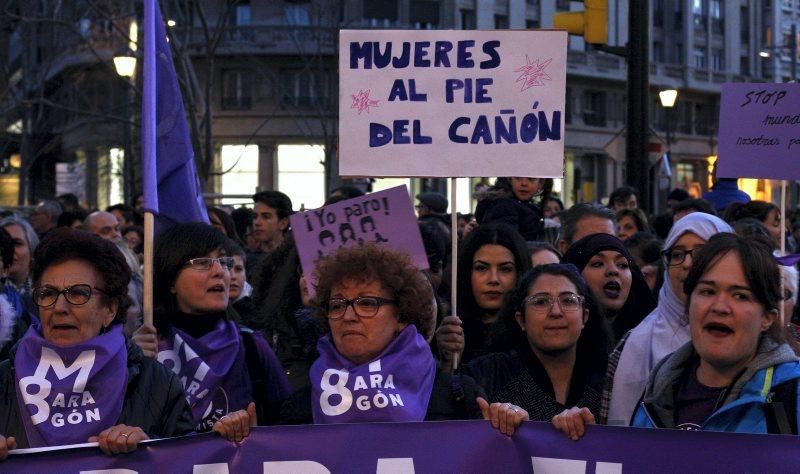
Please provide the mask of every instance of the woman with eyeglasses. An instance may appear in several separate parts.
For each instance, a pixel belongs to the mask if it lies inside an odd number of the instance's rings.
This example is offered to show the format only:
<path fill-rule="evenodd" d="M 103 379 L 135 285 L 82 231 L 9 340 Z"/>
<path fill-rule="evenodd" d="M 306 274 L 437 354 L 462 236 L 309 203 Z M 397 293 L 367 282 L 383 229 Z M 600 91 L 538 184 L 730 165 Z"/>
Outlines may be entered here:
<path fill-rule="evenodd" d="M 451 375 L 440 370 L 427 342 L 433 335 L 435 316 L 432 287 L 422 273 L 412 265 L 409 256 L 371 243 L 366 245 L 340 249 L 318 261 L 316 272 L 316 294 L 312 302 L 320 319 L 330 332 L 321 338 L 317 347 L 320 355 L 310 369 L 310 387 L 296 392 L 282 409 L 282 421 L 288 424 L 312 423 L 402 422 L 483 418 L 491 420 L 494 427 L 509 435 L 528 417 L 524 410 L 509 403 L 488 404 L 482 397 L 483 393 L 471 378 Z"/>
<path fill-rule="evenodd" d="M 641 323 L 624 337 L 610 357 L 608 382 L 599 419 L 613 425 L 628 425 L 638 400 L 642 393 L 651 370 L 662 359 L 688 341 L 690 336 L 685 317 L 686 296 L 682 288 L 694 260 L 694 252 L 701 248 L 713 235 L 723 232 L 733 233 L 733 229 L 718 217 L 704 213 L 696 212 L 687 215 L 675 223 L 665 241 L 663 254 L 666 268 L 657 306 Z"/>
<path fill-rule="evenodd" d="M 132 272 L 115 244 L 88 233 L 67 228 L 52 230 L 37 247 L 34 256 L 32 298 L 39 307 L 40 321 L 32 325 L 11 352 L 11 357 L 0 365 L 0 459 L 5 459 L 9 449 L 66 445 L 97 441 L 101 450 L 109 455 L 134 451 L 141 440 L 186 435 L 195 429 L 179 378 L 154 360 L 143 357 L 141 350 L 124 336 L 122 326 L 130 302 L 127 293 Z"/>
<path fill-rule="evenodd" d="M 187 223 L 174 226 L 160 233 L 154 242 L 154 326 L 143 325 L 133 337 L 148 356 L 153 357 L 177 374 L 183 382 L 186 394 L 198 432 L 213 431 L 230 440 L 239 441 L 249 434 L 250 427 L 274 423 L 280 403 L 291 393 L 282 367 L 262 336 L 233 322 L 228 310 L 229 302 L 230 270 L 235 260 L 226 253 L 227 238 L 218 230 L 203 223 Z"/>
<path fill-rule="evenodd" d="M 595 412 L 599 409 L 610 337 L 605 321 L 600 315 L 594 298 L 575 266 L 568 264 L 547 264 L 536 267 L 525 275 L 511 295 L 503 311 L 505 321 L 512 329 L 517 344 L 511 351 L 483 356 L 470 362 L 464 372 L 471 376 L 486 390 L 489 401 L 508 401 L 528 411 L 531 420 L 548 421 L 569 407 L 585 407 Z"/>

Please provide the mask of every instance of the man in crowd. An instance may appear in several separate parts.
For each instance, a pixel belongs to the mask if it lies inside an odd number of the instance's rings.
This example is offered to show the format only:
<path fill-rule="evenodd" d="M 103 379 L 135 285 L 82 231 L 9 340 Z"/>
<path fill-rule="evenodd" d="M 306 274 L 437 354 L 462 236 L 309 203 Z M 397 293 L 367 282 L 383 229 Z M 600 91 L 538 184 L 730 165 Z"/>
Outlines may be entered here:
<path fill-rule="evenodd" d="M 43 238 L 46 233 L 57 227 L 58 219 L 62 212 L 61 205 L 56 201 L 46 200 L 39 202 L 30 215 L 28 220 L 40 238 Z"/>
<path fill-rule="evenodd" d="M 97 211 L 92 213 L 85 219 L 84 224 L 87 231 L 105 239 L 115 242 L 121 240 L 120 224 L 116 216 L 109 212 Z"/>
<path fill-rule="evenodd" d="M 420 202 L 416 207 L 419 222 L 429 223 L 432 225 L 449 241 L 451 237 L 451 232 L 449 220 L 446 213 L 448 205 L 448 201 L 442 193 L 434 192 L 425 192 L 417 195 L 416 199 Z"/>
<path fill-rule="evenodd" d="M 604 233 L 616 235 L 616 218 L 614 213 L 611 209 L 591 203 L 581 203 L 573 206 L 565 212 L 561 219 L 561 231 L 558 242 L 558 248 L 561 253 L 565 254 L 570 245 L 584 237 L 596 233 Z"/>
<path fill-rule="evenodd" d="M 255 275 L 255 267 L 260 257 L 273 251 L 280 246 L 289 227 L 289 217 L 293 212 L 291 199 L 285 194 L 278 191 L 271 190 L 259 192 L 253 195 L 255 216 L 253 220 L 253 238 L 260 243 L 259 251 L 247 256 L 247 274 Z"/>

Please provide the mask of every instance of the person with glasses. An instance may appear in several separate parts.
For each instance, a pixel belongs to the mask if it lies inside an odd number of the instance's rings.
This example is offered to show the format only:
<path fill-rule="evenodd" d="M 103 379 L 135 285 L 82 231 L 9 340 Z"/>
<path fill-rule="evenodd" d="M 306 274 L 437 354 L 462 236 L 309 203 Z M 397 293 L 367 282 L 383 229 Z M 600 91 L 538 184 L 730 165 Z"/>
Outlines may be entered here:
<path fill-rule="evenodd" d="M 213 431 L 230 440 L 239 441 L 248 435 L 251 426 L 274 423 L 280 405 L 290 392 L 289 384 L 278 360 L 261 335 L 238 325 L 229 311 L 230 272 L 235 260 L 225 252 L 229 240 L 219 230 L 203 223 L 186 223 L 176 225 L 160 233 L 154 243 L 154 326 L 143 325 L 133 337 L 147 355 L 153 357 L 177 374 L 182 381 L 198 432 Z"/>
<path fill-rule="evenodd" d="M 53 229 L 36 249 L 34 255 L 32 299 L 39 308 L 40 321 L 33 324 L 11 351 L 10 358 L 0 364 L 0 459 L 5 459 L 9 449 L 66 445 L 96 441 L 106 454 L 130 453 L 143 440 L 184 435 L 193 431 L 194 424 L 178 377 L 154 360 L 143 357 L 141 350 L 124 336 L 122 326 L 130 300 L 127 295 L 131 272 L 123 256 L 113 243 L 88 233 L 68 228 Z"/>
<path fill-rule="evenodd" d="M 695 254 L 713 235 L 723 232 L 733 233 L 733 229 L 718 217 L 705 213 L 695 212 L 687 215 L 675 223 L 668 235 L 664 245 L 663 257 L 666 268 L 657 306 L 639 325 L 623 337 L 610 357 L 608 379 L 599 419 L 613 425 L 628 425 L 639 398 L 643 391 L 650 372 L 657 363 L 689 340 L 689 329 L 686 322 L 685 313 L 686 296 L 683 291 L 683 286 L 693 262 Z"/>
<path fill-rule="evenodd" d="M 525 275 L 509 298 L 503 310 L 504 321 L 508 324 L 515 337 L 515 347 L 510 351 L 488 355 L 475 359 L 466 366 L 465 373 L 472 376 L 486 391 L 490 401 L 508 401 L 528 411 L 531 420 L 548 422 L 563 411 L 571 407 L 584 407 L 593 412 L 599 409 L 610 337 L 606 322 L 599 312 L 596 301 L 576 267 L 570 264 L 547 264 L 536 267 Z"/>
<path fill-rule="evenodd" d="M 295 393 L 282 409 L 283 421 L 288 424 L 309 423 L 405 422 L 481 418 L 490 419 L 494 427 L 509 435 L 528 417 L 524 410 L 509 403 L 487 404 L 480 388 L 468 377 L 454 377 L 438 368 L 428 343 L 432 337 L 435 324 L 435 312 L 432 288 L 422 273 L 413 266 L 408 255 L 373 243 L 341 249 L 319 260 L 315 271 L 316 293 L 311 302 L 329 332 L 320 339 L 317 347 L 320 355 L 310 369 L 310 386 Z"/>

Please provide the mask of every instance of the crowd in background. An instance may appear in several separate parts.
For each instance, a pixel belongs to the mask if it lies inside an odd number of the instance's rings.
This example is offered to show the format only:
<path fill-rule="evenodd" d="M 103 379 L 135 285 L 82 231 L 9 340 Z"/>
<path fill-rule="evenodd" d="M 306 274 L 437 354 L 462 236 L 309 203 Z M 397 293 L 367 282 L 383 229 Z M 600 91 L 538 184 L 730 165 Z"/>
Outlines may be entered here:
<path fill-rule="evenodd" d="M 238 442 L 254 425 L 484 418 L 509 436 L 526 420 L 546 421 L 577 440 L 588 423 L 724 431 L 797 434 L 800 311 L 796 306 L 799 274 L 794 266 L 778 265 L 782 237 L 789 255 L 800 251 L 800 212 L 783 215 L 775 204 L 752 200 L 724 178 L 700 198 L 676 188 L 667 197 L 667 213 L 652 216 L 639 207 L 635 190 L 624 186 L 611 193 L 607 204 L 579 203 L 567 209 L 553 193 L 552 179 L 506 177 L 477 192 L 474 214 L 458 214 L 458 255 L 452 255 L 447 197 L 431 191 L 415 196 L 419 227 L 429 266 L 420 272 L 402 252 L 370 244 L 339 250 L 319 260 L 310 289 L 288 219 L 294 211 L 290 198 L 277 190 L 255 193 L 252 207 L 208 207 L 209 224 L 183 223 L 161 232 L 154 242 L 154 324 L 142 323 L 143 209 L 122 204 L 87 212 L 71 194 L 38 203 L 27 216 L 6 210 L 0 216 L 0 384 L 0 458 L 16 447 L 57 445 L 96 440 L 107 453 L 128 452 L 144 439 L 211 430 Z M 70 406 L 56 396 L 38 398 L 23 387 L 44 383 L 35 363 L 51 351 L 72 364 L 80 350 L 96 350 L 103 365 L 82 390 L 62 386 L 63 393 L 79 394 L 87 410 L 68 435 L 55 411 Z M 365 194 L 360 189 L 345 186 L 331 192 L 326 205 Z M 457 315 L 450 310 L 451 265 L 456 260 Z M 374 379 L 375 360 L 390 377 Z M 103 414 L 99 423 L 89 423 L 94 406 Z"/>

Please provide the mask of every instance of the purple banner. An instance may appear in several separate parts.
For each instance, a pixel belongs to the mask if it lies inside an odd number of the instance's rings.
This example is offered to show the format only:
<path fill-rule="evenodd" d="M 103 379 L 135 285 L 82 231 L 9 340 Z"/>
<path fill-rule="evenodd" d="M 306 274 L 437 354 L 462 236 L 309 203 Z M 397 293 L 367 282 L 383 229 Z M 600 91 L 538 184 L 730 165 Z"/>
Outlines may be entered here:
<path fill-rule="evenodd" d="M 800 135 L 800 84 L 790 84 L 738 83 L 734 84 L 723 84 L 720 112 L 717 176 L 729 178 L 762 178 L 787 180 L 800 179 Z"/>
<path fill-rule="evenodd" d="M 128 469 L 120 472 L 164 472 L 187 473 L 197 472 L 358 473 L 497 472 L 509 473 L 550 472 L 581 473 L 666 472 L 785 472 L 795 465 L 800 446 L 800 438 L 794 436 L 734 434 L 592 426 L 583 439 L 575 443 L 546 423 L 526 422 L 514 437 L 508 438 L 484 421 L 348 424 L 256 428 L 246 440 L 238 445 L 207 434 L 148 443 L 129 455 L 105 456 L 95 446 L 28 454 L 14 454 L 0 464 L 1 472 L 53 472 L 76 473 L 93 470 Z"/>
<path fill-rule="evenodd" d="M 320 257 L 331 253 L 336 249 L 369 242 L 376 242 L 409 253 L 414 264 L 421 269 L 428 269 L 428 262 L 409 195 L 405 186 L 398 186 L 386 190 L 339 202 L 317 209 L 295 214 L 290 217 L 291 224 L 303 270 L 313 295 L 313 285 L 310 279 L 315 261 Z"/>

